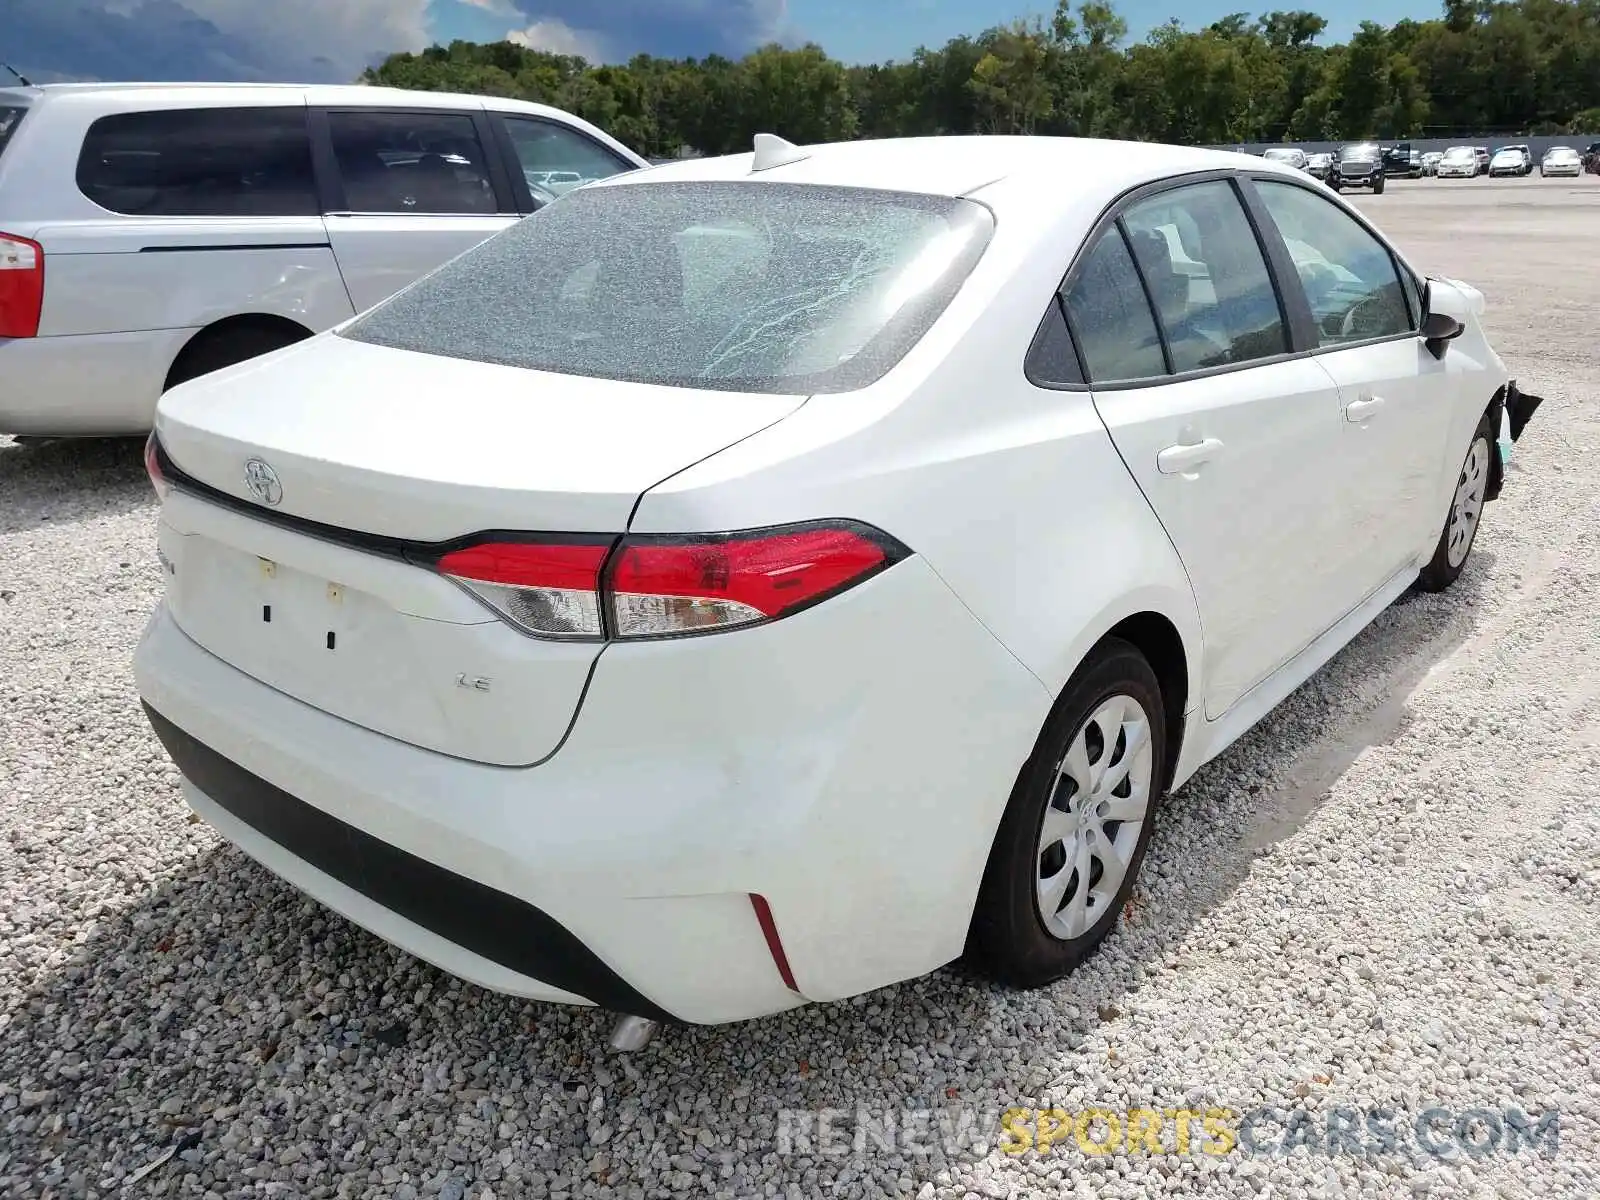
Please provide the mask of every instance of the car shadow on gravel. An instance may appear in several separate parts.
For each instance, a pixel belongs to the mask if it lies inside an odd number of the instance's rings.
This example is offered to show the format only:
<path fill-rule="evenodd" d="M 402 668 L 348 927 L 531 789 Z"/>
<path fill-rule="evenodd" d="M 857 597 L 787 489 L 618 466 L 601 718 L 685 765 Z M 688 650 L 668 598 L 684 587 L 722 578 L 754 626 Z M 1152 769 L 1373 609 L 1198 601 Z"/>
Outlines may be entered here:
<path fill-rule="evenodd" d="M 894 1191 L 990 1151 L 1004 1107 L 1037 1104 L 1079 1082 L 1086 1053 L 1109 1053 L 1094 1037 L 1153 973 L 1175 967 L 1189 946 L 1217 940 L 1209 915 L 1239 884 L 1262 849 L 1305 823 L 1361 749 L 1393 737 L 1405 721 L 1405 699 L 1431 668 L 1468 638 L 1488 615 L 1475 605 L 1495 562 L 1484 553 L 1446 596 L 1417 596 L 1391 608 L 1263 723 L 1189 782 L 1167 806 L 1123 926 L 1073 975 L 1046 990 L 1014 994 L 972 978 L 958 966 L 865 996 L 733 1026 L 666 1029 L 646 1050 L 623 1058 L 606 1051 L 607 1014 L 520 1001 L 466 985 L 375 938 L 299 894 L 228 846 L 213 845 L 131 907 L 103 913 L 87 938 L 64 949 L 0 1023 L 0 1194 L 25 1195 L 114 1184 L 176 1142 L 183 1150 L 143 1186 L 191 1173 L 184 1195 L 280 1182 L 311 1190 L 354 1173 L 357 1193 L 376 1189 L 383 1166 L 421 1180 L 492 1181 L 498 1195 L 610 1185 L 655 1186 L 668 1175 L 715 1190 L 735 1163 L 775 1161 L 801 1188 L 819 1161 L 805 1150 L 818 1109 L 843 1110 L 836 1137 L 856 1138 L 856 1108 L 875 1118 L 935 1113 L 927 1155 L 868 1154 L 849 1160 L 869 1194 Z M 205 836 L 171 792 L 138 802 L 169 806 L 168 837 Z"/>
<path fill-rule="evenodd" d="M 103 515 L 123 513 L 145 505 L 155 506 L 155 496 L 143 466 L 143 439 L 123 438 L 68 439 L 20 444 L 0 436 L 0 535 L 38 528 L 50 524 L 67 524 Z"/>

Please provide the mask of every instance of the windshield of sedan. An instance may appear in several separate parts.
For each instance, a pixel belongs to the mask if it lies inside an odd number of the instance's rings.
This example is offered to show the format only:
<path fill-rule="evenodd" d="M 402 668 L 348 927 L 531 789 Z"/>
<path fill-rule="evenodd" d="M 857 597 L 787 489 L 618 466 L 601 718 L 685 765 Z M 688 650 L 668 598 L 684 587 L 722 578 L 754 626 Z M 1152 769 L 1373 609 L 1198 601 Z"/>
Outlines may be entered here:
<path fill-rule="evenodd" d="M 1375 161 L 1379 156 L 1379 149 L 1374 145 L 1367 144 L 1343 147 L 1338 154 L 1341 161 Z"/>
<path fill-rule="evenodd" d="M 570 193 L 453 261 L 356 320 L 342 334 L 355 340 L 431 354 L 554 372 L 664 385 L 785 394 L 851 391 L 879 379 L 917 343 L 950 302 L 985 250 L 995 225 L 990 210 L 974 201 L 876 190 L 760 182 L 702 181 L 589 186 Z"/>
<path fill-rule="evenodd" d="M 1577 153 L 1574 149 L 1566 147 L 1557 147 L 1551 149 L 1546 152 L 1545 159 L 1560 160 L 1573 160 L 1579 157 Z"/>
<path fill-rule="evenodd" d="M 1441 161 L 1455 162 L 1474 161 L 1477 153 L 1470 147 L 1452 147 L 1445 152 Z"/>
<path fill-rule="evenodd" d="M 1266 160 L 1281 162 L 1297 162 L 1301 156 L 1301 152 L 1293 149 L 1279 148 L 1271 148 L 1264 151 L 1263 156 Z"/>

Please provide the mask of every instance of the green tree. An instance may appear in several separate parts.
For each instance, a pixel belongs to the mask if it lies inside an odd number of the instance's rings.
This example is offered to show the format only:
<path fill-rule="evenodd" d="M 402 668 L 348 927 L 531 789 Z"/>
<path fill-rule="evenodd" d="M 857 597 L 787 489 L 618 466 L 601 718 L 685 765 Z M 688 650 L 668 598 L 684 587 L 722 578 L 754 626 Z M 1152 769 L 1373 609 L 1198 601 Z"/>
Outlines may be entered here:
<path fill-rule="evenodd" d="M 1055 60 L 1059 50 L 1040 25 L 1019 21 L 1006 28 L 993 31 L 985 37 L 986 51 L 976 64 L 967 85 L 974 98 L 982 131 L 1006 134 L 1032 134 L 1056 112 L 1052 82 L 1060 75 Z"/>
<path fill-rule="evenodd" d="M 1015 22 L 917 49 L 906 61 L 846 67 L 817 46 L 760 48 L 742 59 L 637 57 L 626 64 L 599 64 L 503 42 L 482 45 L 458 41 L 392 57 L 362 76 L 373 85 L 518 97 L 563 107 L 596 123 L 647 155 L 748 150 L 753 133 L 767 130 L 801 141 L 986 131 L 1124 137 L 1209 144 L 1405 135 L 1429 130 L 1473 134 L 1551 129 L 1590 132 L 1600 121 L 1600 0 L 1442 0 L 1439 20 L 1363 23 L 1345 44 L 1322 45 L 1328 21 L 1308 9 L 1228 14 L 1195 31 L 1173 20 L 1128 46 L 1128 26 L 1109 0 L 1058 0 L 1048 21 Z"/>

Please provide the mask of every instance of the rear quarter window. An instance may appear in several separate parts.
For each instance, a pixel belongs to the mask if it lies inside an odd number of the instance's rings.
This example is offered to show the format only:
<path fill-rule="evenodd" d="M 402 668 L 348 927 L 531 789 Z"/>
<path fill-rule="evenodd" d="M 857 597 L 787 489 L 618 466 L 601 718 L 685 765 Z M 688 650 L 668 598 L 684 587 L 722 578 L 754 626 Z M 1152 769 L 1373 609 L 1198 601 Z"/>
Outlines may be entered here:
<path fill-rule="evenodd" d="M 85 196 L 111 212 L 139 216 L 313 216 L 319 213 L 305 107 L 177 109 L 111 115 L 95 121 L 86 134 L 77 169 L 77 184 Z"/>
<path fill-rule="evenodd" d="M 28 110 L 24 107 L 14 106 L 0 106 L 0 154 L 3 154 L 13 134 Z"/>

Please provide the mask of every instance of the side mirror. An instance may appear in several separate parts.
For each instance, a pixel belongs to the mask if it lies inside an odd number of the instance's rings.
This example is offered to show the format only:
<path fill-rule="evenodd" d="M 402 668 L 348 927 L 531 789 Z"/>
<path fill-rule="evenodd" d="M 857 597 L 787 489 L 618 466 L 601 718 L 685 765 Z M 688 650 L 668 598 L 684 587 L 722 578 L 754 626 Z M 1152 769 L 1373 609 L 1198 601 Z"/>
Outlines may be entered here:
<path fill-rule="evenodd" d="M 1446 313 L 1433 310 L 1431 306 L 1431 284 L 1424 292 L 1423 303 L 1424 314 L 1419 332 L 1428 351 L 1438 360 L 1442 359 L 1450 341 L 1461 335 L 1465 329 L 1463 323 Z"/>

